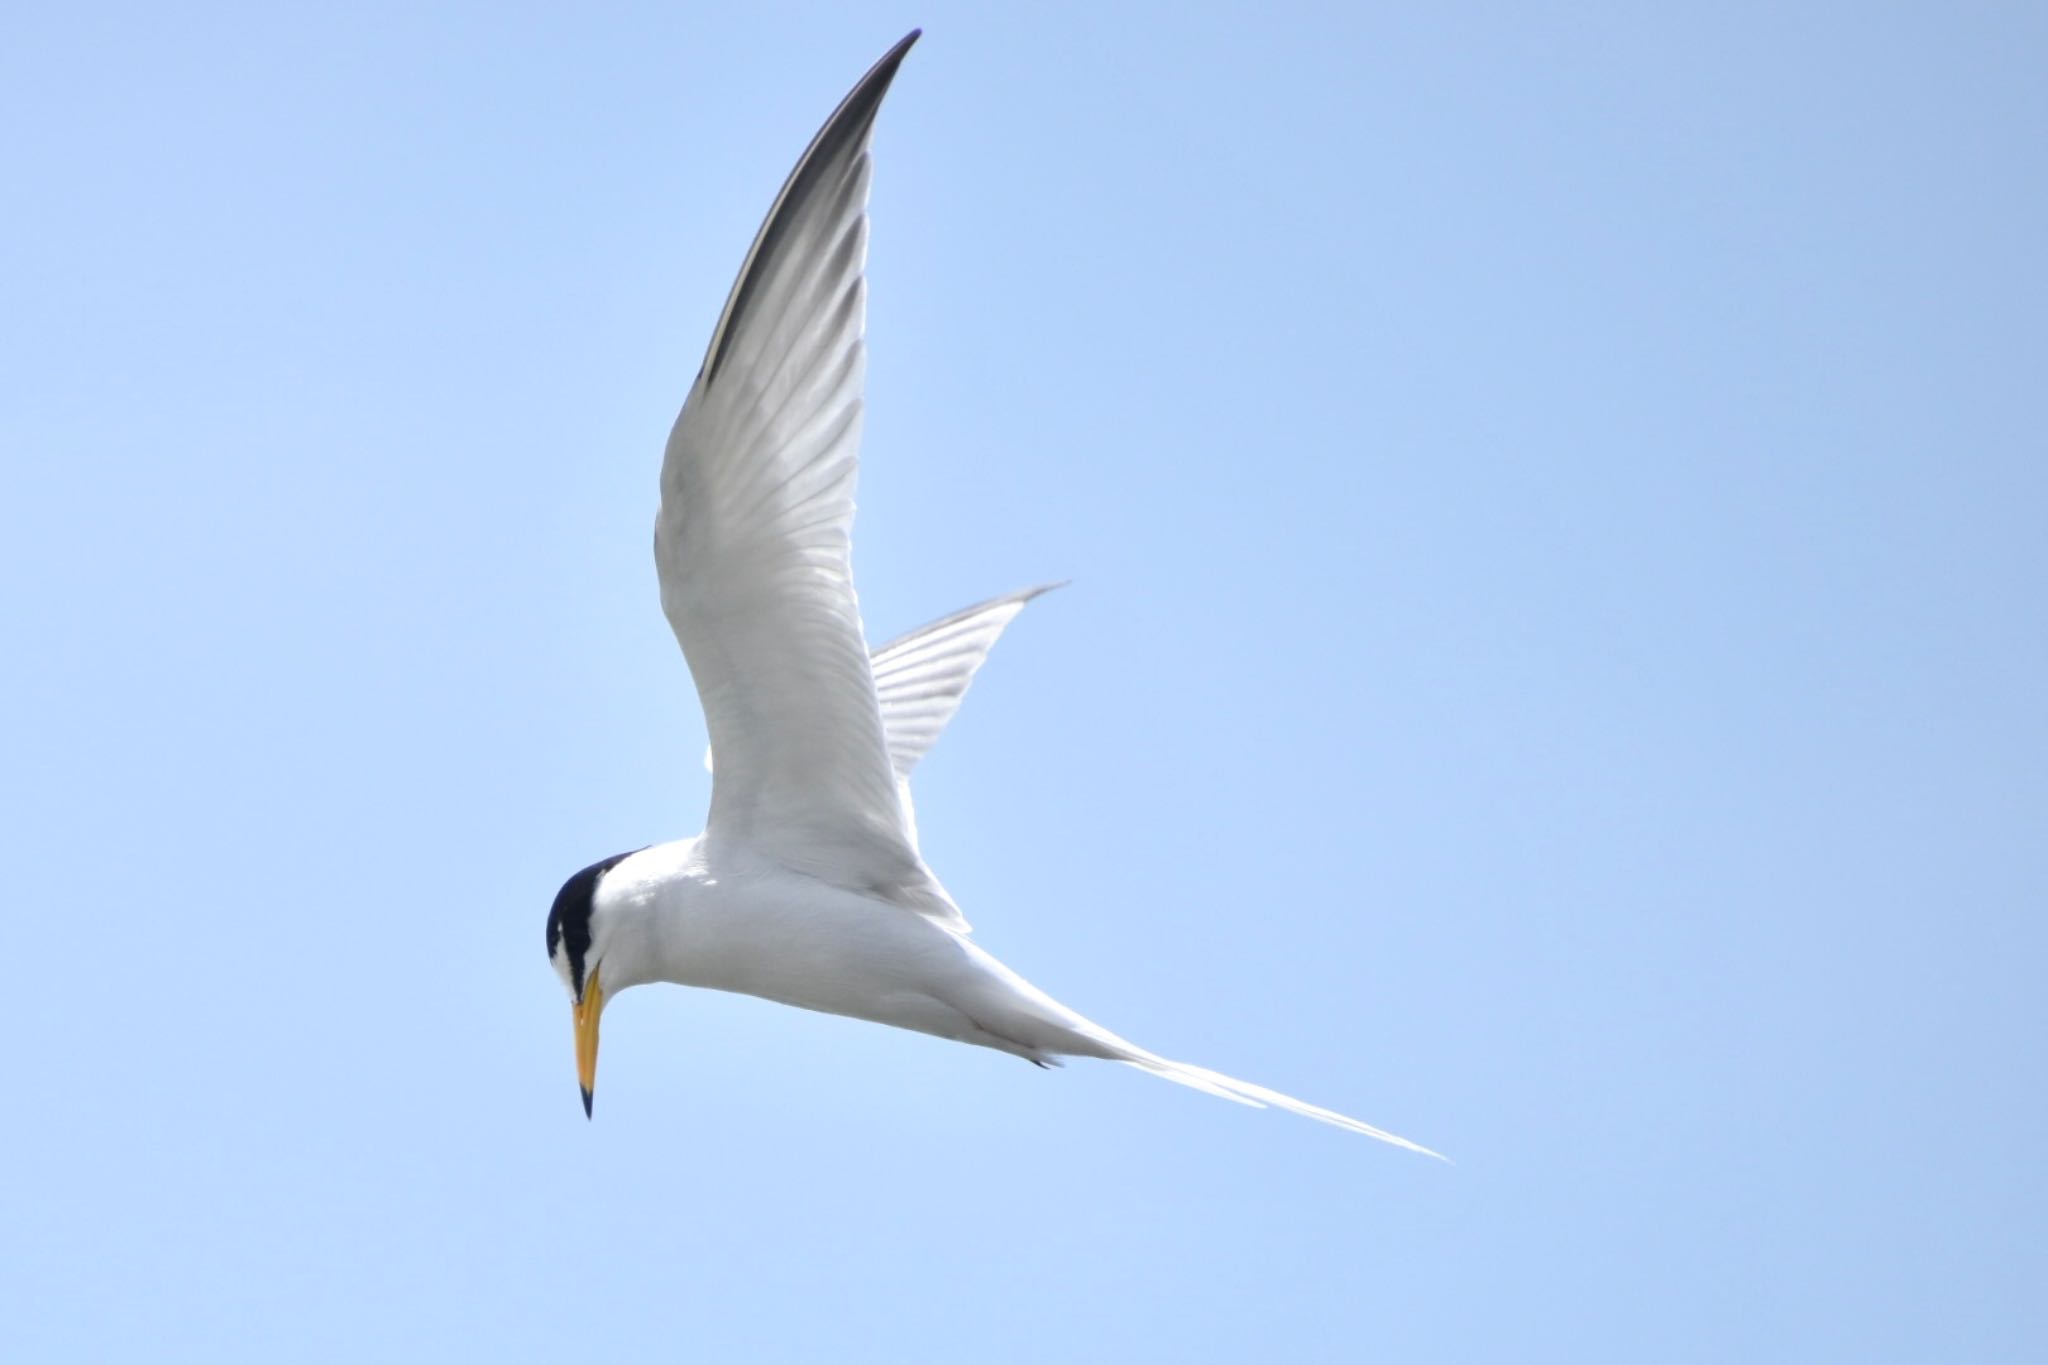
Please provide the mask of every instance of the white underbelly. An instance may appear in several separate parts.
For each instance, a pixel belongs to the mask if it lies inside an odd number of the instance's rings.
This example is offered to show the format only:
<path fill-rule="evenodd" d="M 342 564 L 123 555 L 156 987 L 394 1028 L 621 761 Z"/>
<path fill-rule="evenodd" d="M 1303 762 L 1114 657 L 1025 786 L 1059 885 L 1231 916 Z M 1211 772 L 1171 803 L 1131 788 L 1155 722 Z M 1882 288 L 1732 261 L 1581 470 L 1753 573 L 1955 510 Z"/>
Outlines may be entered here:
<path fill-rule="evenodd" d="M 803 877 L 779 873 L 702 882 L 687 917 L 675 916 L 662 942 L 662 979 L 709 989 L 743 993 L 802 1008 L 852 1017 L 1033 1056 L 1080 1052 L 1108 1055 L 1096 1046 L 1093 1027 L 1031 986 L 973 944 L 917 913 Z"/>

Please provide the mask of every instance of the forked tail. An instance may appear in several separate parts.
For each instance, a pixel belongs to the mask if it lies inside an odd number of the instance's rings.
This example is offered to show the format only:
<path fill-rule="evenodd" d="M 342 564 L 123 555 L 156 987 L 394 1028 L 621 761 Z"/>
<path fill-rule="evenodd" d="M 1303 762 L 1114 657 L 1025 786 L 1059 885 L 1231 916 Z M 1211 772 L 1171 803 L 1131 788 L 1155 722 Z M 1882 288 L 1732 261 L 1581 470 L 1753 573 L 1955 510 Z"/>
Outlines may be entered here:
<path fill-rule="evenodd" d="M 1441 1160 L 1449 1160 L 1435 1151 L 1346 1115 L 1210 1069 L 1164 1058 L 1132 1043 L 1062 1005 L 971 944 L 967 949 L 991 978 L 991 990 L 961 1013 L 987 1036 L 968 1039 L 1020 1055 L 1046 1066 L 1062 1055 L 1094 1057 L 1120 1062 L 1202 1092 L 1255 1108 L 1271 1106 Z"/>
<path fill-rule="evenodd" d="M 1131 1055 L 1116 1058 L 1126 1064 L 1177 1083 L 1226 1099 L 1253 1107 L 1275 1107 L 1441 1160 L 1448 1160 L 1439 1153 L 1348 1116 L 1209 1069 L 1166 1059 L 1131 1047 Z"/>

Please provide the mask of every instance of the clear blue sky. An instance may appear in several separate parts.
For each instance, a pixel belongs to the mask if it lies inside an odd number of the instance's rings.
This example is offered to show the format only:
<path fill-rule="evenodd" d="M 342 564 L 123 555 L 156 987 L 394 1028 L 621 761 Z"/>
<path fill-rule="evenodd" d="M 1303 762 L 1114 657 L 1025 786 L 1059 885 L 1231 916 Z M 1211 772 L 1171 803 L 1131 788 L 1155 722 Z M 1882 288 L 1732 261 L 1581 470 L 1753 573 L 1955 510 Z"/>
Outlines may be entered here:
<path fill-rule="evenodd" d="M 2048 1354 L 2048 952 L 2048 14 L 2039 6 L 1106 6 L 929 4 L 17 7 L 0 32 L 0 618 L 0 829 L 5 829 L 13 1063 L 0 1200 L 0 1356 L 39 1360 L 1453 1361 L 2038 1360 Z M 610 1011 L 596 1123 L 577 1104 L 567 1010 L 541 941 L 556 884 L 591 858 L 699 829 L 707 788 L 695 695 L 657 607 L 649 549 L 659 447 L 750 235 L 797 151 L 868 63 L 913 24 L 927 28 L 880 120 L 871 266 L 869 419 L 856 562 L 877 639 L 997 591 L 1072 577 L 1017 622 L 919 781 L 924 847 L 993 950 L 1074 1006 L 1146 1045 L 1340 1107 L 1451 1153 L 1453 1167 L 1097 1065 L 1044 1074 L 1006 1057 L 735 998 L 648 988 Z"/>

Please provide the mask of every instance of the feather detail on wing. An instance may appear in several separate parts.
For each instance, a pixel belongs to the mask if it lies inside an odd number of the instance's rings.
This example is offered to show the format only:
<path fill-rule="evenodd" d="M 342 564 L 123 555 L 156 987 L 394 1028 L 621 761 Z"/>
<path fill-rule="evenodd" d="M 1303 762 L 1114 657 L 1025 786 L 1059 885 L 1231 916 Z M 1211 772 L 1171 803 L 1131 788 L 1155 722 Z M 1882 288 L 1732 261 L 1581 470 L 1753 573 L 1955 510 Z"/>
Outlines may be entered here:
<path fill-rule="evenodd" d="M 667 446 L 655 543 L 663 606 L 689 663 L 718 756 L 706 838 L 962 927 L 959 912 L 920 860 L 896 789 L 851 575 L 850 539 L 861 414 L 868 143 L 880 103 L 915 33 L 879 61 L 834 112 L 791 173 L 750 250 Z"/>
<path fill-rule="evenodd" d="M 873 651 L 872 668 L 891 762 L 897 775 L 906 779 L 957 711 L 973 679 L 1004 629 L 1030 601 L 1060 584 L 1040 586 L 982 602 L 896 638 Z"/>
<path fill-rule="evenodd" d="M 899 781 L 907 778 L 953 717 L 992 646 L 1027 603 L 1063 584 L 1048 584 L 982 602 L 894 638 L 871 652 L 871 665 L 888 753 Z M 704 760 L 706 772 L 715 771 L 712 748 L 707 745 Z"/>

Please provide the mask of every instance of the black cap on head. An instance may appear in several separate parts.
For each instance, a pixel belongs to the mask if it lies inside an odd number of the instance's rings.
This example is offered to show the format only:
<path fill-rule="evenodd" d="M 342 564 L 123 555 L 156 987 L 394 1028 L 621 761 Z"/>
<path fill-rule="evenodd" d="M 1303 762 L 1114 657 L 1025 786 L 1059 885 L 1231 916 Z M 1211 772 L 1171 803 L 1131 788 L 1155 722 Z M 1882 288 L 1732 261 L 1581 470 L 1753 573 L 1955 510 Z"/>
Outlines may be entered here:
<path fill-rule="evenodd" d="M 592 941 L 591 921 L 596 890 L 602 875 L 632 854 L 622 852 L 577 871 L 562 885 L 549 912 L 546 933 L 548 955 L 552 961 L 558 950 L 567 952 L 572 988 L 580 1000 L 583 992 L 586 973 L 586 960 Z"/>

